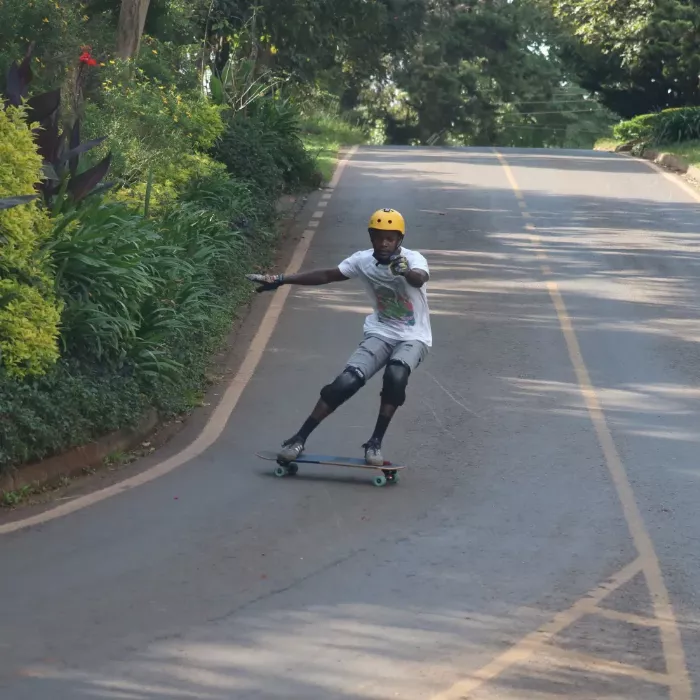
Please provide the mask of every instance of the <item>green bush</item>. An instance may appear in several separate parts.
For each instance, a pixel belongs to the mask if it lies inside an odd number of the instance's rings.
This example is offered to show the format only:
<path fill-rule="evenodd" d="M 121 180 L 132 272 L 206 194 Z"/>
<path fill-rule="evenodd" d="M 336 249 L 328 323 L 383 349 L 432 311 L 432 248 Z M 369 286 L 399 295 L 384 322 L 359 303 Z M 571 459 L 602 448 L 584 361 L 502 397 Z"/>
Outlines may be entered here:
<path fill-rule="evenodd" d="M 185 202 L 197 203 L 202 206 L 213 210 L 233 227 L 237 227 L 246 232 L 259 231 L 271 225 L 274 207 L 265 207 L 256 195 L 254 183 L 240 179 L 233 179 L 226 175 L 209 176 L 192 179 L 181 193 L 180 201 Z"/>
<path fill-rule="evenodd" d="M 0 469 L 40 459 L 89 442 L 112 431 L 136 424 L 148 406 L 147 398 L 141 391 L 138 383 L 133 377 L 71 360 L 61 360 L 44 376 L 22 380 L 5 378 L 0 383 L 0 446 Z"/>
<path fill-rule="evenodd" d="M 39 68 L 37 82 L 40 89 L 54 88 L 64 84 L 68 68 L 74 65 L 81 51 L 81 45 L 88 42 L 88 35 L 96 51 L 101 33 L 100 18 L 89 20 L 81 9 L 82 3 L 60 0 L 1 0 L 0 5 L 0 82 L 4 81 L 10 64 L 24 55 L 31 40 L 36 42 L 34 67 Z"/>
<path fill-rule="evenodd" d="M 315 161 L 311 154 L 307 151 L 301 138 L 302 130 L 301 118 L 298 109 L 288 102 L 270 99 L 256 101 L 252 106 L 250 116 L 261 125 L 267 147 L 271 152 L 279 169 L 281 170 L 286 190 L 291 191 L 306 187 L 318 187 L 321 183 Z"/>
<path fill-rule="evenodd" d="M 142 39 L 137 65 L 144 76 L 159 84 L 168 85 L 182 92 L 195 93 L 201 91 L 201 73 L 197 63 L 201 46 L 194 35 L 182 36 L 178 41 L 161 41 L 151 36 L 145 34 Z M 156 5 L 152 0 L 149 10 L 149 17 L 155 11 Z M 172 0 L 168 0 L 169 10 L 174 10 L 177 3 Z M 192 8 L 189 2 L 182 2 L 181 10 L 190 5 L 190 12 Z"/>
<path fill-rule="evenodd" d="M 46 256 L 42 254 L 41 248 L 50 231 L 50 222 L 48 216 L 35 201 L 10 209 L 0 210 L 0 365 L 8 375 L 20 377 L 43 372 L 58 359 L 57 339 L 60 310 L 53 293 L 53 282 Z M 34 194 L 34 185 L 40 180 L 42 163 L 22 109 L 9 107 L 0 111 L 0 197 Z"/>
<path fill-rule="evenodd" d="M 364 144 L 369 142 L 382 143 L 384 137 L 373 140 L 371 135 L 347 120 L 337 112 L 320 110 L 315 113 L 311 111 L 302 116 L 301 125 L 302 130 L 301 137 L 308 153 L 314 160 L 316 166 L 325 181 L 329 181 L 332 177 L 336 166 L 338 153 L 342 145 Z"/>
<path fill-rule="evenodd" d="M 257 190 L 267 199 L 271 199 L 281 193 L 283 184 L 282 171 L 266 143 L 264 130 L 258 122 L 243 116 L 237 116 L 230 120 L 224 133 L 217 143 L 213 152 L 214 157 L 223 163 L 232 177 L 254 183 Z"/>
<path fill-rule="evenodd" d="M 657 113 L 640 115 L 615 126 L 614 134 L 617 139 L 628 141 L 644 141 L 653 145 L 660 145 L 694 140 L 700 138 L 700 107 L 684 107 L 667 109 Z"/>
<path fill-rule="evenodd" d="M 268 263 L 276 239 L 272 209 L 263 207 L 252 185 L 218 177 L 195 179 L 186 187 L 181 201 L 167 208 L 159 219 L 145 220 L 123 204 L 92 201 L 58 223 L 51 249 L 57 268 L 57 285 L 66 301 L 63 323 L 64 358 L 44 377 L 22 381 L 3 378 L 0 384 L 0 469 L 55 454 L 136 422 L 150 406 L 169 416 L 195 406 L 207 381 L 207 366 L 231 327 L 231 319 L 253 292 L 243 276 L 251 268 Z"/>
<path fill-rule="evenodd" d="M 653 137 L 654 125 L 658 118 L 658 114 L 646 114 L 644 115 L 639 115 L 630 120 L 624 121 L 618 124 L 613 128 L 613 132 L 616 139 L 626 141 L 649 140 Z"/>
<path fill-rule="evenodd" d="M 50 248 L 56 270 L 56 286 L 65 303 L 62 324 L 61 340 L 65 354 L 106 363 L 117 369 L 125 362 L 136 340 L 140 324 L 141 308 L 147 298 L 156 292 L 147 258 L 149 250 L 158 237 L 151 224 L 122 204 L 106 204 L 97 200 L 58 221 Z"/>
<path fill-rule="evenodd" d="M 61 339 L 67 355 L 108 364 L 117 370 L 128 364 L 139 376 L 175 375 L 182 369 L 173 352 L 200 330 L 206 331 L 208 315 L 217 307 L 222 284 L 232 281 L 230 263 L 240 257 L 247 243 L 243 234 L 223 214 L 196 201 L 185 201 L 170 206 L 159 219 L 147 220 L 123 204 L 95 202 L 64 218 L 57 227 L 50 248 L 56 268 L 56 284 L 65 302 Z"/>
<path fill-rule="evenodd" d="M 663 110 L 659 115 L 654 130 L 654 138 L 656 143 L 673 143 L 694 140 L 700 138 L 700 107 L 686 107 Z"/>
<path fill-rule="evenodd" d="M 220 109 L 195 92 L 180 92 L 173 84 L 165 84 L 149 78 L 139 69 L 130 75 L 128 64 L 115 63 L 106 70 L 100 98 L 86 106 L 85 127 L 88 138 L 107 135 L 104 150 L 109 149 L 113 154 L 111 177 L 115 178 L 129 190 L 136 190 L 141 198 L 150 172 L 154 175 L 156 199 L 173 199 L 179 190 L 192 178 L 225 172 L 223 166 L 214 162 L 206 153 L 225 130 Z"/>
<path fill-rule="evenodd" d="M 314 160 L 305 149 L 300 137 L 301 127 L 297 110 L 288 104 L 265 98 L 251 105 L 247 114 L 240 112 L 229 118 L 225 132 L 217 143 L 213 151 L 214 156 L 225 164 L 230 174 L 235 178 L 253 182 L 266 197 L 273 198 L 285 190 L 289 191 L 303 187 L 317 187 L 321 182 Z"/>

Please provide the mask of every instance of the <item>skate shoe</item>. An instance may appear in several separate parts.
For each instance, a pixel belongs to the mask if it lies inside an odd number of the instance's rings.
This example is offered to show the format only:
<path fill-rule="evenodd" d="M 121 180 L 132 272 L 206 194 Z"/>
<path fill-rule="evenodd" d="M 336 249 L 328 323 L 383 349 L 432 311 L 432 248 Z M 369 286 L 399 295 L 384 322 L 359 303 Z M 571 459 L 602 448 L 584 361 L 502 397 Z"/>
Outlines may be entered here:
<path fill-rule="evenodd" d="M 296 459 L 303 453 L 305 446 L 304 441 L 298 436 L 294 436 L 282 444 L 283 448 L 278 454 L 278 460 L 285 463 L 293 462 Z"/>
<path fill-rule="evenodd" d="M 381 451 L 381 443 L 375 439 L 369 439 L 371 440 L 363 445 L 365 451 L 365 461 L 367 465 L 374 466 L 383 466 L 384 460 Z"/>

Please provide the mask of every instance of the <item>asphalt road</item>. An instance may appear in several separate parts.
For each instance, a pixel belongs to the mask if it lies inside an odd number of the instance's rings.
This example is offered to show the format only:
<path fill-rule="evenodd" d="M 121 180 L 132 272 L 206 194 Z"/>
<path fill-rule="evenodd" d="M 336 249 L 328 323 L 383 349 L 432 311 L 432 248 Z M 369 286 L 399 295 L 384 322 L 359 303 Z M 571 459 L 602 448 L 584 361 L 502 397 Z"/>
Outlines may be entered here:
<path fill-rule="evenodd" d="M 620 156 L 581 152 L 464 150 L 364 148 L 351 159 L 330 199 L 315 194 L 302 214 L 301 229 L 316 211 L 324 212 L 303 267 L 330 266 L 367 244 L 366 219 L 374 209 L 388 205 L 402 210 L 408 221 L 407 245 L 423 252 L 431 266 L 430 298 L 435 346 L 427 362 L 417 370 L 384 445 L 387 457 L 409 465 L 397 487 L 375 488 L 366 472 L 306 466 L 296 478 L 276 479 L 254 452 L 273 448 L 294 431 L 360 339 L 367 304 L 357 283 L 291 291 L 264 354 L 219 439 L 205 453 L 150 483 L 35 527 L 0 535 L 0 697 L 4 700 L 231 698 L 494 700 L 567 698 L 700 699 L 700 462 L 698 454 L 700 295 L 699 205 L 690 193 L 646 164 Z M 376 378 L 313 435 L 309 450 L 360 456 L 374 423 L 381 378 Z"/>

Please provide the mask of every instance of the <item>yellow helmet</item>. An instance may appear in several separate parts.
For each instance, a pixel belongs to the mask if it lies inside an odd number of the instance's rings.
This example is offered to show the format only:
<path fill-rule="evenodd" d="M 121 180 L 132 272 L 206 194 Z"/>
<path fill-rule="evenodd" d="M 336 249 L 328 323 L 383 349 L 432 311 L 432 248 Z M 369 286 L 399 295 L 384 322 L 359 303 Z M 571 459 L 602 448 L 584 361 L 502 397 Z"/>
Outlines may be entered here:
<path fill-rule="evenodd" d="M 378 210 L 371 215 L 369 222 L 369 229 L 392 231 L 398 231 L 403 237 L 405 234 L 405 222 L 403 216 L 397 211 L 390 208 Z"/>

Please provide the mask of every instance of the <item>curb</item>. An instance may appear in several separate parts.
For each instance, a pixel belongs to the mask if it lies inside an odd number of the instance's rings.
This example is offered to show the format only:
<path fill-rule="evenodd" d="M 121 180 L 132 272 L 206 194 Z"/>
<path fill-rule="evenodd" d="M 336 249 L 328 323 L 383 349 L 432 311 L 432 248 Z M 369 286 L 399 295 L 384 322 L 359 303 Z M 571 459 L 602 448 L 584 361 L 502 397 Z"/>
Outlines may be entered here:
<path fill-rule="evenodd" d="M 133 450 L 147 438 L 162 422 L 156 410 L 150 410 L 134 428 L 121 430 L 107 435 L 93 442 L 74 448 L 62 453 L 37 462 L 21 465 L 10 470 L 0 478 L 0 495 L 29 486 L 43 487 L 52 485 L 62 478 L 75 476 L 101 464 L 108 456 L 117 452 L 127 452 Z"/>
<path fill-rule="evenodd" d="M 658 165 L 671 171 L 686 175 L 700 183 L 700 167 L 692 165 L 682 157 L 669 153 L 650 148 L 649 147 L 636 156 L 639 158 L 653 162 Z M 615 148 L 615 152 L 633 155 L 634 144 L 624 144 Z"/>
<path fill-rule="evenodd" d="M 102 465 L 107 457 L 118 452 L 130 452 L 140 447 L 142 443 L 155 435 L 153 447 L 163 446 L 174 434 L 184 427 L 185 420 L 175 424 L 161 417 L 155 409 L 150 409 L 140 420 L 136 426 L 120 430 L 106 435 L 90 443 L 72 448 L 64 452 L 41 460 L 12 467 L 0 476 L 0 495 L 28 487 L 44 488 L 58 484 L 62 478 L 82 475 L 88 470 Z M 300 193 L 293 195 L 284 195 L 278 199 L 276 209 L 279 216 L 278 225 L 281 229 L 281 237 L 286 234 L 306 200 L 308 193 Z"/>
<path fill-rule="evenodd" d="M 697 178 L 700 173 L 700 169 L 695 166 L 691 165 L 686 160 L 679 156 L 669 153 L 652 149 L 645 149 L 640 156 L 644 159 L 651 161 L 667 169 L 684 174 L 688 174 Z"/>

